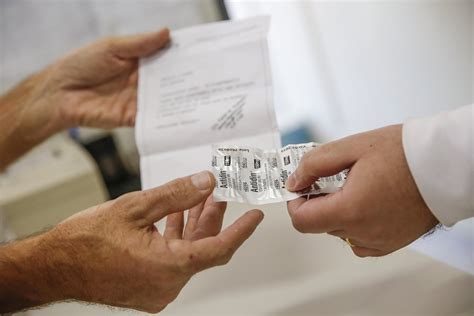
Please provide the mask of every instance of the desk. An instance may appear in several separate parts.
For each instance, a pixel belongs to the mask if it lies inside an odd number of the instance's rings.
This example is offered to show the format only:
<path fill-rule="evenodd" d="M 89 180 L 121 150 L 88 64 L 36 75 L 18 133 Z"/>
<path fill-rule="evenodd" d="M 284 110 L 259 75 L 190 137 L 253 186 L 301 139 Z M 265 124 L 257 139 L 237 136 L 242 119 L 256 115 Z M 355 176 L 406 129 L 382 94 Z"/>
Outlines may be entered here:
<path fill-rule="evenodd" d="M 295 231 L 292 227 L 284 204 L 276 204 L 263 207 L 266 217 L 256 232 L 234 256 L 228 265 L 208 270 L 194 277 L 176 300 L 158 315 L 208 315 L 286 315 L 290 316 L 309 315 L 444 315 L 474 315 L 474 277 L 454 268 L 408 249 L 404 249 L 385 257 L 362 259 L 354 256 L 348 246 L 337 238 L 327 235 L 304 235 Z M 83 305 L 76 303 L 62 303 L 41 310 L 33 311 L 30 315 L 69 315 L 139 315 L 140 313 L 129 311 L 112 311 L 104 307 Z M 227 224 L 249 207 L 239 204 L 230 204 L 226 216 Z"/>

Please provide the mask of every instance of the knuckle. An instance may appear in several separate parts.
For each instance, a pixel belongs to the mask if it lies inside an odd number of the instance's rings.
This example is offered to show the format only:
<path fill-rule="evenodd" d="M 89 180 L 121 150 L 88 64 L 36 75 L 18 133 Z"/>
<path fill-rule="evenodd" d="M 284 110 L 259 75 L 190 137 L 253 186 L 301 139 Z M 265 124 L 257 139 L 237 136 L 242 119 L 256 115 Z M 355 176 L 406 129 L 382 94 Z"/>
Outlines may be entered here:
<path fill-rule="evenodd" d="M 315 151 L 318 155 L 325 155 L 330 154 L 333 150 L 332 146 L 333 147 L 331 143 L 325 143 L 316 148 Z"/>
<path fill-rule="evenodd" d="M 178 181 L 168 185 L 166 185 L 162 188 L 161 193 L 160 200 L 162 200 L 170 202 L 183 199 L 186 199 L 188 196 L 187 188 L 183 181 Z"/>
<path fill-rule="evenodd" d="M 313 158 L 314 153 L 313 151 L 309 151 L 303 155 L 299 163 L 298 168 L 300 170 L 304 172 L 305 172 L 310 168 L 311 162 Z M 314 148 L 313 150 L 315 150 Z"/>
<path fill-rule="evenodd" d="M 208 266 L 221 266 L 227 264 L 231 259 L 236 249 L 235 250 L 233 246 L 222 244 L 218 247 L 211 253 L 209 263 L 208 261 Z"/>
<path fill-rule="evenodd" d="M 308 161 L 310 158 L 310 156 L 311 152 L 304 153 L 300 160 L 298 166 L 301 169 L 305 169 L 307 167 Z"/>
<path fill-rule="evenodd" d="M 218 258 L 216 265 L 220 266 L 225 265 L 230 262 L 234 252 L 232 248 L 231 247 L 227 247 L 223 249 L 221 254 Z"/>
<path fill-rule="evenodd" d="M 314 162 L 317 157 L 318 160 L 325 159 L 325 157 L 331 157 L 328 155 L 332 152 L 332 147 L 331 143 L 326 143 L 314 148 L 303 155 L 299 163 L 298 169 L 302 170 L 304 172 L 302 173 L 311 172 L 311 169 L 314 169 Z"/>
<path fill-rule="evenodd" d="M 113 202 L 114 207 L 118 208 L 119 209 L 127 209 L 131 207 L 134 203 L 132 201 L 134 200 L 135 194 L 133 193 L 126 193 L 115 199 Z"/>
<path fill-rule="evenodd" d="M 152 204 L 154 200 L 152 196 L 153 194 L 154 193 L 150 191 L 152 190 L 145 190 L 141 191 L 132 193 L 130 193 L 134 195 L 132 195 L 131 200 L 135 203 L 138 201 L 145 206 L 148 207 L 152 206 Z"/>
<path fill-rule="evenodd" d="M 318 160 L 323 161 L 330 159 L 331 159 L 332 156 L 334 152 L 334 145 L 331 143 L 325 143 L 316 148 L 311 152 L 313 156 L 318 158 Z"/>
<path fill-rule="evenodd" d="M 148 207 L 147 201 L 149 200 L 148 194 L 150 194 L 145 191 L 140 191 L 134 192 L 127 193 L 115 199 L 112 203 L 114 211 L 124 216 L 124 218 L 135 219 L 135 217 L 141 218 L 142 214 L 142 211 Z"/>

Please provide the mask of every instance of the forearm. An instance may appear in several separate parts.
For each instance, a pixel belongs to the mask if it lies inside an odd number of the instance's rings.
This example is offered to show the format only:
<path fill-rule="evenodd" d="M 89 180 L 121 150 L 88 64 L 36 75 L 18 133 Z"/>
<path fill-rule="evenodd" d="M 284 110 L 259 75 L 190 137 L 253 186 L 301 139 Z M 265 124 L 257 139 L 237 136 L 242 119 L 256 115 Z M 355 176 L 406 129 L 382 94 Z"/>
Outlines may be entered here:
<path fill-rule="evenodd" d="M 52 96 L 53 92 L 48 79 L 50 70 L 46 69 L 26 79 L 4 95 L 0 97 L 0 125 L 2 130 L 0 134 L 0 171 L 4 169 L 11 163 L 32 148 L 56 132 L 60 130 L 57 119 L 54 112 Z"/>
<path fill-rule="evenodd" d="M 74 269 L 71 269 L 73 262 L 63 250 L 63 247 L 59 246 L 61 240 L 56 240 L 52 237 L 50 232 L 43 234 L 9 244 L 0 247 L 0 313 L 13 312 L 61 300 L 72 298 L 74 289 L 70 281 L 74 278 Z"/>

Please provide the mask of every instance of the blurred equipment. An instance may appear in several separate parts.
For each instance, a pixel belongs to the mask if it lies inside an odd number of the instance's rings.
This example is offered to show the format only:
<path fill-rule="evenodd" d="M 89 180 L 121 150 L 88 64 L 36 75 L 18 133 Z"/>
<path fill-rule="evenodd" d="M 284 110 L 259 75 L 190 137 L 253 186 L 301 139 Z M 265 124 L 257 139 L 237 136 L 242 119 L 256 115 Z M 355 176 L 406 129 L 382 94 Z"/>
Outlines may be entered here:
<path fill-rule="evenodd" d="M 115 131 L 111 133 L 100 130 L 92 129 L 81 129 L 78 136 L 78 140 L 90 154 L 96 162 L 106 186 L 110 198 L 115 198 L 127 192 L 139 190 L 141 186 L 138 174 L 138 154 L 134 142 L 130 142 L 130 137 L 126 137 L 131 134 L 133 140 L 133 129 L 120 129 L 122 133 L 115 133 Z"/>

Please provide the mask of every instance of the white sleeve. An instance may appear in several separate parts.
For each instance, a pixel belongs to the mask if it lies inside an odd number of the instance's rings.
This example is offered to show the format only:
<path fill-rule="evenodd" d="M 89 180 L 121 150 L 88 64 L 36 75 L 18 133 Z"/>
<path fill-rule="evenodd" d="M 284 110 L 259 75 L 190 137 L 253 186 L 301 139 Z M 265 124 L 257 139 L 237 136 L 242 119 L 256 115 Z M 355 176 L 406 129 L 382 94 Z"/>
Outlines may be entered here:
<path fill-rule="evenodd" d="M 424 200 L 436 218 L 445 226 L 451 226 L 461 220 L 474 216 L 474 194 L 473 190 L 474 168 L 473 135 L 473 125 L 474 105 L 460 108 L 450 112 L 443 112 L 432 117 L 410 120 L 403 125 L 403 146 L 410 171 Z"/>

